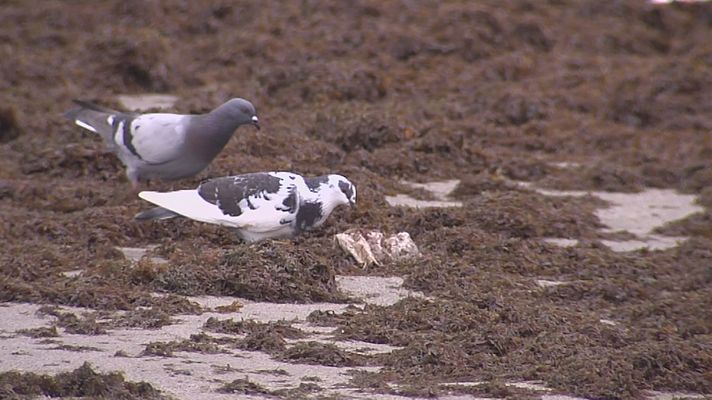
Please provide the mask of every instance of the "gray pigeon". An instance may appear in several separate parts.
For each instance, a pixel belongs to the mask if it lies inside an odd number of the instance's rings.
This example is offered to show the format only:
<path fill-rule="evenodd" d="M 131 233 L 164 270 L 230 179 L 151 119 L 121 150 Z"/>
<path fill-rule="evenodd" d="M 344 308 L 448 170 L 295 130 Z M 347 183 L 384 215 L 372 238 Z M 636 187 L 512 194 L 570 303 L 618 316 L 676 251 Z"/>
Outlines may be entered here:
<path fill-rule="evenodd" d="M 79 100 L 73 100 L 80 108 L 68 111 L 65 115 L 79 126 L 100 135 L 126 166 L 126 173 L 129 180 L 135 188 L 139 180 L 155 179 L 164 180 L 175 180 L 195 175 L 204 169 L 224 147 L 238 127 L 245 124 L 252 124 L 259 129 L 259 125 L 254 106 L 249 101 L 239 98 L 233 98 L 210 112 L 198 115 L 188 115 L 165 113 L 151 113 L 147 114 L 127 113 L 117 111 Z"/>
<path fill-rule="evenodd" d="M 198 221 L 226 226 L 234 229 L 239 237 L 249 243 L 265 239 L 297 236 L 301 232 L 319 227 L 336 207 L 343 204 L 355 205 L 356 199 L 356 188 L 347 178 L 334 174 L 308 178 L 289 172 L 261 172 L 210 179 L 203 182 L 196 189 L 165 192 L 143 191 L 139 193 L 139 197 L 159 206 L 136 215 L 135 220 L 163 219 L 181 216 Z"/>

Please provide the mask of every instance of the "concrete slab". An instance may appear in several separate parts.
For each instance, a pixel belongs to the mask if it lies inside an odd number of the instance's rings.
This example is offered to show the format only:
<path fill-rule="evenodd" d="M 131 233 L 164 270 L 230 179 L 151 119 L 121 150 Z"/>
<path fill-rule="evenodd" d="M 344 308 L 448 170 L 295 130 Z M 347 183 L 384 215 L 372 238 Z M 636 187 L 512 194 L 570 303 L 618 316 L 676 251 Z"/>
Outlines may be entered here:
<path fill-rule="evenodd" d="M 117 98 L 122 107 L 127 110 L 140 111 L 156 108 L 171 108 L 179 98 L 177 96 L 165 94 L 123 94 L 117 96 Z"/>

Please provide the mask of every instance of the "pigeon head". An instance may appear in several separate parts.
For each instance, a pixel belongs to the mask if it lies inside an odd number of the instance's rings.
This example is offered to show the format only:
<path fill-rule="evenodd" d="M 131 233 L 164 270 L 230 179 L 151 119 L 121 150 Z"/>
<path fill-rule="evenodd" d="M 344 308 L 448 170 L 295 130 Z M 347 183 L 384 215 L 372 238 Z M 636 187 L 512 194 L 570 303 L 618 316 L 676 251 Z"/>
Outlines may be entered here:
<path fill-rule="evenodd" d="M 347 204 L 350 206 L 354 206 L 356 202 L 356 186 L 345 177 L 340 175 L 333 174 L 328 176 L 329 180 L 329 187 L 332 191 L 332 196 L 337 204 Z"/>
<path fill-rule="evenodd" d="M 340 175 L 333 174 L 309 178 L 305 178 L 306 188 L 301 194 L 301 201 L 299 213 L 302 217 L 302 224 L 298 227 L 303 230 L 309 230 L 318 227 L 325 222 L 334 209 L 344 204 L 354 205 L 356 200 L 356 193 L 355 186 L 346 178 Z M 299 215 L 297 218 L 299 224 Z"/>
<path fill-rule="evenodd" d="M 248 124 L 254 125 L 258 130 L 260 129 L 259 120 L 256 114 L 255 108 L 251 102 L 241 98 L 233 98 L 216 109 L 215 112 L 227 115 L 239 125 Z"/>

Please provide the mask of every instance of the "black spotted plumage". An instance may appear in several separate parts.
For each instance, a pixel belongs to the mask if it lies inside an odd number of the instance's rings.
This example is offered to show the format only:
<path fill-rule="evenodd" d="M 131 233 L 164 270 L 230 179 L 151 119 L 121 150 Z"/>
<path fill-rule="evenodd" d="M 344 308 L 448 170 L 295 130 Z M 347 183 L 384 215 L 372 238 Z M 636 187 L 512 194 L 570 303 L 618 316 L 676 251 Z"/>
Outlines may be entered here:
<path fill-rule="evenodd" d="M 314 177 L 304 179 L 306 186 L 313 192 L 317 192 L 321 185 L 325 183 L 328 183 L 329 179 L 327 175 L 322 176 Z"/>
<path fill-rule="evenodd" d="M 350 199 L 353 197 L 354 191 L 353 185 L 343 181 L 339 181 L 338 185 L 339 185 L 340 190 L 344 193 L 347 198 Z"/>
<path fill-rule="evenodd" d="M 318 202 L 303 202 L 300 206 L 296 216 L 297 227 L 300 231 L 307 230 L 313 226 L 323 216 L 322 209 L 322 204 Z"/>
<path fill-rule="evenodd" d="M 297 191 L 296 186 L 293 186 L 288 196 L 284 198 L 281 206 L 277 209 L 284 211 L 292 213 L 297 210 L 298 204 L 298 195 Z"/>
<path fill-rule="evenodd" d="M 156 192 L 146 191 L 139 193 L 140 197 L 159 207 L 139 213 L 135 218 L 141 220 L 168 218 L 175 216 L 183 216 L 194 220 L 221 225 L 233 228 L 239 237 L 249 242 L 272 238 L 293 237 L 305 231 L 309 231 L 322 225 L 335 208 L 341 205 L 354 205 L 356 197 L 355 186 L 343 176 L 332 174 L 325 177 L 307 178 L 288 172 L 271 172 L 267 173 L 254 173 L 208 180 L 204 182 L 194 190 L 181 190 L 169 192 Z"/>
<path fill-rule="evenodd" d="M 282 179 L 265 173 L 252 173 L 238 176 L 217 178 L 204 181 L 198 188 L 198 192 L 201 197 L 207 201 L 218 206 L 223 213 L 235 217 L 241 215 L 243 211 L 239 204 L 242 200 L 246 199 L 248 207 L 255 210 L 255 206 L 250 202 L 250 196 L 254 196 L 272 193 L 277 193 L 279 191 Z"/>

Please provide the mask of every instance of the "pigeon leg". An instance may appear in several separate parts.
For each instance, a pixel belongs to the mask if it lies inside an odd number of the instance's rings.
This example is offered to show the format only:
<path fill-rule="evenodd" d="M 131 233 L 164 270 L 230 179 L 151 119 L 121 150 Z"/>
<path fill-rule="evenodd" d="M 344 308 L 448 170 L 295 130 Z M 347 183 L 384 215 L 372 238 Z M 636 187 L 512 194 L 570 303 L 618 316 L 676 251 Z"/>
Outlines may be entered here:
<path fill-rule="evenodd" d="M 138 191 L 139 187 L 138 174 L 135 170 L 131 169 L 127 169 L 126 173 L 129 181 L 134 191 Z"/>

